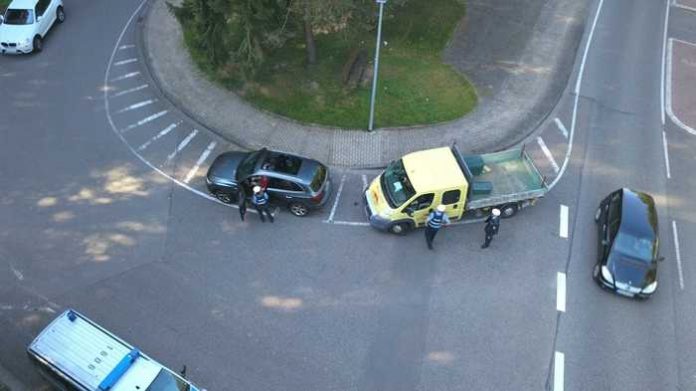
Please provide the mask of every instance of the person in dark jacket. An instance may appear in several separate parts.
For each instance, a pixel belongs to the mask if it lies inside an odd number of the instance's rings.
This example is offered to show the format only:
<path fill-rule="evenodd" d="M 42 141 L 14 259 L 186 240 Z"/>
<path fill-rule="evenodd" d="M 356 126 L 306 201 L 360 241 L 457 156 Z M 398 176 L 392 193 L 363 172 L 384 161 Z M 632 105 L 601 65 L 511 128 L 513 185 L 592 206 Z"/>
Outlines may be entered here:
<path fill-rule="evenodd" d="M 242 221 L 245 221 L 245 217 L 247 209 L 246 193 L 243 188 L 240 187 L 239 191 L 238 192 L 238 205 L 240 217 Z"/>
<path fill-rule="evenodd" d="M 481 246 L 482 249 L 489 247 L 490 244 L 494 236 L 498 234 L 500 223 L 500 210 L 495 207 L 492 211 L 490 216 L 486 219 L 485 234 L 485 242 Z"/>
<path fill-rule="evenodd" d="M 265 222 L 264 214 L 268 217 L 271 223 L 273 223 L 274 219 L 269 209 L 269 197 L 266 191 L 259 186 L 254 186 L 253 191 L 254 193 L 251 200 L 259 214 L 261 221 Z"/>
<path fill-rule="evenodd" d="M 426 242 L 429 250 L 433 250 L 433 242 L 436 235 L 439 230 L 442 226 L 450 223 L 450 219 L 445 212 L 446 208 L 444 205 L 439 205 L 436 210 L 431 212 L 428 217 L 426 221 L 425 234 Z"/>

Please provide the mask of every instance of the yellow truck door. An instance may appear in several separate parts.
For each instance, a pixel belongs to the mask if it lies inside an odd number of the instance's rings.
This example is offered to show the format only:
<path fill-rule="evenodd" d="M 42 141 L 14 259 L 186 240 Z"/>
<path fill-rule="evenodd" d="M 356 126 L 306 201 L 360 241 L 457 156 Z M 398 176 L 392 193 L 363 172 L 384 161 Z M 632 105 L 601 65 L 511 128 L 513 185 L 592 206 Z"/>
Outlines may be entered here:
<path fill-rule="evenodd" d="M 464 212 L 465 208 L 466 195 L 462 189 L 451 189 L 443 192 L 439 198 L 438 196 L 438 203 L 446 206 L 446 212 L 450 219 L 457 219 L 461 218 Z"/>
<path fill-rule="evenodd" d="M 425 194 L 417 195 L 411 200 L 410 200 L 402 210 L 403 213 L 414 221 L 416 227 L 422 227 L 425 223 L 430 212 L 430 210 L 434 208 L 433 202 L 435 197 L 435 193 L 429 193 Z"/>

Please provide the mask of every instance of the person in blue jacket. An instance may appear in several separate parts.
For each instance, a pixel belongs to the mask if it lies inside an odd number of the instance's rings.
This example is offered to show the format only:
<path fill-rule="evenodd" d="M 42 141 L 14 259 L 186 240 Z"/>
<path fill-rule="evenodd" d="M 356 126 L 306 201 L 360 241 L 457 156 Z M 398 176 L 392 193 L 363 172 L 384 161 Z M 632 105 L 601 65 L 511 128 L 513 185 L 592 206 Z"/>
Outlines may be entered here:
<path fill-rule="evenodd" d="M 450 220 L 446 213 L 445 214 L 446 208 L 443 204 L 437 206 L 436 210 L 431 212 L 427 218 L 426 222 L 425 235 L 427 245 L 430 250 L 433 250 L 433 242 L 436 235 L 440 228 L 444 225 L 450 224 Z"/>
<path fill-rule="evenodd" d="M 253 189 L 252 203 L 259 214 L 261 221 L 265 222 L 264 214 L 268 217 L 271 223 L 273 223 L 274 219 L 269 209 L 269 197 L 266 191 L 259 186 L 254 186 Z"/>

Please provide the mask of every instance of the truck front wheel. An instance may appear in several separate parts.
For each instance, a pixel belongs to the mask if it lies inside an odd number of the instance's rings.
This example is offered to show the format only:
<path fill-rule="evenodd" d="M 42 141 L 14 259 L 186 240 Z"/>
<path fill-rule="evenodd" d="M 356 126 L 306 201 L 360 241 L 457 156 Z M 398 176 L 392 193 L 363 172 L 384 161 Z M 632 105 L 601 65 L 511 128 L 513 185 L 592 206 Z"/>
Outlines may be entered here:
<path fill-rule="evenodd" d="M 403 235 L 407 233 L 410 229 L 410 225 L 406 223 L 396 223 L 392 225 L 391 225 L 389 229 L 389 233 L 390 232 L 397 235 Z"/>

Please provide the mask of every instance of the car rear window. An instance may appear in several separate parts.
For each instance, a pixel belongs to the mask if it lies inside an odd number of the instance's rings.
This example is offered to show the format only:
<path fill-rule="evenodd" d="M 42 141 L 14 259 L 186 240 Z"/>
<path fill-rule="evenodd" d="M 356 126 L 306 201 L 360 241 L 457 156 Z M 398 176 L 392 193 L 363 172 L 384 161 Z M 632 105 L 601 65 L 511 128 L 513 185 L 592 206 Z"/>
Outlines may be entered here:
<path fill-rule="evenodd" d="M 322 165 L 319 165 L 316 172 L 310 185 L 311 190 L 315 192 L 319 191 L 321 188 L 326 178 L 327 172 L 326 167 Z"/>

